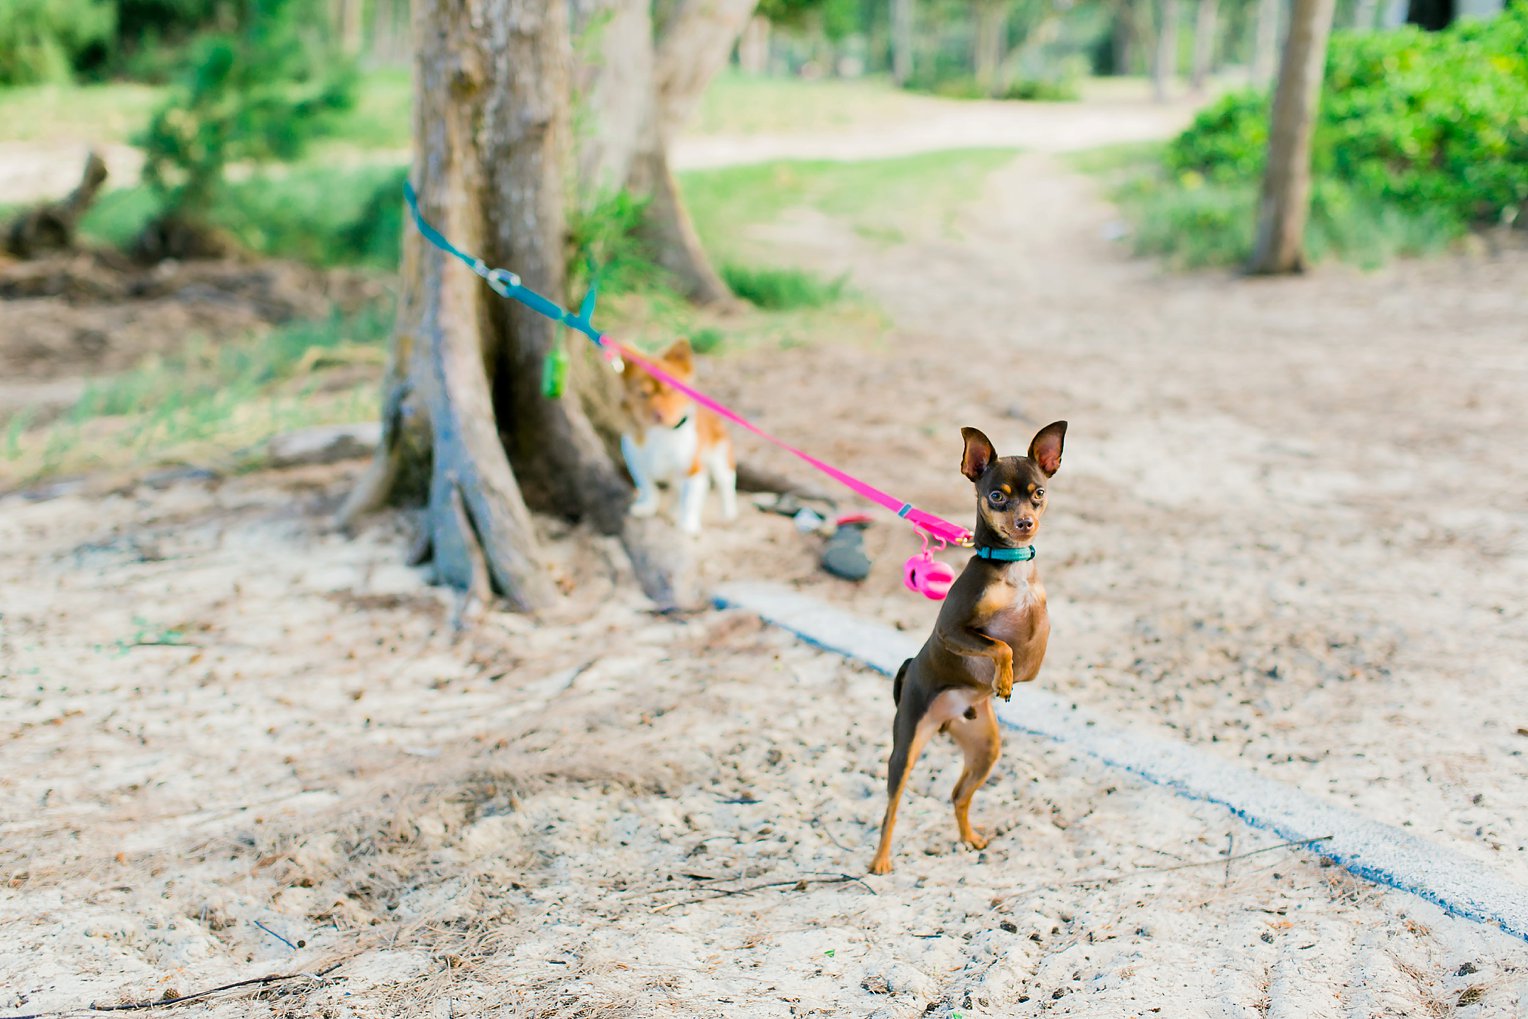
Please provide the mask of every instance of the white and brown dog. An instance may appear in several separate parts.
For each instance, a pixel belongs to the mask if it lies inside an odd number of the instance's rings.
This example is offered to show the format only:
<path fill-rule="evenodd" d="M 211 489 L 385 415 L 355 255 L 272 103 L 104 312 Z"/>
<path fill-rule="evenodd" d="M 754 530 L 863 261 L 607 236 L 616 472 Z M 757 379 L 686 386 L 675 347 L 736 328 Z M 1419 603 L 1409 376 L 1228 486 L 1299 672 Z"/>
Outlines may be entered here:
<path fill-rule="evenodd" d="M 699 533 L 707 490 L 713 483 L 719 492 L 723 519 L 731 521 L 737 517 L 735 460 L 730 438 L 719 416 L 697 405 L 686 395 L 646 373 L 641 367 L 627 362 L 622 373 L 627 408 L 635 424 L 635 434 L 623 433 L 621 444 L 624 458 L 638 493 L 629 511 L 635 516 L 651 516 L 659 510 L 659 484 L 679 492 L 678 526 L 687 533 Z M 688 384 L 694 378 L 694 355 L 688 340 L 680 339 L 652 361 L 676 378 Z"/>

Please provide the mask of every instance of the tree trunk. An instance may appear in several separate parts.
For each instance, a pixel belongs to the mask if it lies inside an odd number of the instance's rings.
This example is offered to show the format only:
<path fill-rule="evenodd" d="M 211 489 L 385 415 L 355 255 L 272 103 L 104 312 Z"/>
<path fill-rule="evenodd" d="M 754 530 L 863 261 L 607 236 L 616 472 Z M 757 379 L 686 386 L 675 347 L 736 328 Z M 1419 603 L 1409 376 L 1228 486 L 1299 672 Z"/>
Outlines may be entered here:
<path fill-rule="evenodd" d="M 632 167 L 628 185 L 633 193 L 646 196 L 648 200 L 643 226 L 647 238 L 656 254 L 658 262 L 674 276 L 684 296 L 698 304 L 729 305 L 735 300 L 730 290 L 712 265 L 705 252 L 669 165 L 666 145 L 654 144 L 640 152 Z"/>
<path fill-rule="evenodd" d="M 518 610 L 534 609 L 551 601 L 554 589 L 539 556 L 531 507 L 621 534 L 646 592 L 669 608 L 677 592 L 689 598 L 683 562 L 667 555 L 656 531 L 625 516 L 631 489 L 590 424 L 577 393 L 550 400 L 539 393 L 542 362 L 561 328 L 522 305 L 501 299 L 463 265 L 428 244 L 413 228 L 405 230 L 400 312 L 386 380 L 382 446 L 371 468 L 340 514 L 343 523 L 385 502 L 424 504 L 424 534 L 438 582 L 469 591 L 490 583 Z M 416 0 L 415 153 L 412 175 L 425 216 L 458 245 L 494 265 L 512 266 L 528 286 L 559 300 L 564 294 L 564 175 L 570 116 L 568 16 L 564 3 L 532 0 Z M 609 371 L 581 378 L 581 388 L 613 385 Z"/>
<path fill-rule="evenodd" d="M 907 87 L 914 73 L 914 0 L 891 0 L 891 42 L 893 81 L 899 87 Z"/>
<path fill-rule="evenodd" d="M 338 0 L 336 12 L 336 25 L 341 51 L 349 56 L 355 56 L 361 52 L 363 37 L 363 0 Z"/>
<path fill-rule="evenodd" d="M 627 185 L 635 159 L 645 146 L 652 146 L 657 114 L 654 74 L 655 54 L 652 39 L 651 0 L 573 0 L 577 65 L 575 90 L 584 112 L 577 147 L 581 198 L 588 203 Z"/>
<path fill-rule="evenodd" d="M 1311 144 L 1334 9 L 1334 0 L 1294 0 L 1288 39 L 1284 51 L 1272 113 L 1268 159 L 1261 193 L 1255 248 L 1248 271 L 1263 274 L 1299 272 L 1304 268 L 1303 233 L 1309 207 Z"/>
<path fill-rule="evenodd" d="M 1208 78 L 1214 67 L 1217 29 L 1217 0 L 1199 0 L 1196 15 L 1192 77 L 1191 81 L 1193 90 L 1197 93 L 1202 93 L 1207 85 Z"/>
<path fill-rule="evenodd" d="M 1166 102 L 1170 97 L 1171 82 L 1176 75 L 1178 51 L 1177 31 L 1178 13 L 1178 0 L 1160 0 L 1160 16 L 1155 57 L 1153 64 L 1153 81 L 1155 98 L 1159 102 Z"/>
<path fill-rule="evenodd" d="M 1358 31 L 1371 31 L 1375 26 L 1376 13 L 1378 5 L 1376 0 L 1357 0 L 1353 11 L 1352 28 Z"/>
<path fill-rule="evenodd" d="M 609 34 L 602 65 L 592 69 L 594 78 L 626 74 L 626 68 L 652 66 L 646 86 L 633 75 L 626 89 L 605 89 L 597 84 L 590 92 L 605 97 L 598 105 L 591 103 L 592 137 L 619 135 L 623 115 L 640 125 L 634 143 L 614 153 L 609 145 L 599 163 L 609 178 L 621 178 L 633 194 L 650 199 L 644 226 L 662 264 L 673 273 L 683 294 L 697 303 L 726 305 L 735 300 L 703 250 L 668 163 L 668 147 L 717 73 L 724 67 L 736 41 L 755 10 L 756 0 L 680 0 L 660 27 L 655 47 L 651 32 L 635 30 Z M 617 8 L 634 0 L 611 0 Z"/>
<path fill-rule="evenodd" d="M 371 24 L 370 59 L 375 63 L 390 66 L 405 64 L 409 58 L 408 0 L 376 0 L 373 9 Z"/>
<path fill-rule="evenodd" d="M 1135 53 L 1134 49 L 1137 32 L 1135 15 L 1130 0 L 1119 0 L 1114 9 L 1115 13 L 1111 38 L 1113 66 L 1113 73 L 1119 77 L 1132 73 Z"/>
<path fill-rule="evenodd" d="M 42 204 L 15 217 L 4 229 L 0 241 L 0 248 L 17 258 L 28 259 L 52 252 L 71 249 L 74 245 L 78 222 L 93 204 L 108 175 L 106 164 L 97 153 L 91 152 L 87 158 L 79 185 L 62 201 Z"/>
<path fill-rule="evenodd" d="M 739 68 L 745 73 L 761 77 L 769 71 L 771 25 L 769 20 L 763 16 L 755 15 L 749 21 L 738 43 Z"/>
<path fill-rule="evenodd" d="M 990 0 L 977 0 L 975 13 L 975 32 L 973 62 L 976 81 L 981 90 L 988 96 L 996 95 L 1000 86 L 1000 70 L 1003 57 L 1007 13 L 1003 3 Z"/>
<path fill-rule="evenodd" d="M 758 0 L 680 0 L 659 28 L 655 68 L 655 80 L 660 116 L 660 129 L 666 140 L 671 140 L 683 126 L 712 80 L 726 65 L 735 44 L 754 12 Z"/>
<path fill-rule="evenodd" d="M 1278 60 L 1278 43 L 1281 0 L 1258 0 L 1253 56 L 1250 69 L 1252 84 L 1259 88 L 1267 87 L 1272 80 Z"/>

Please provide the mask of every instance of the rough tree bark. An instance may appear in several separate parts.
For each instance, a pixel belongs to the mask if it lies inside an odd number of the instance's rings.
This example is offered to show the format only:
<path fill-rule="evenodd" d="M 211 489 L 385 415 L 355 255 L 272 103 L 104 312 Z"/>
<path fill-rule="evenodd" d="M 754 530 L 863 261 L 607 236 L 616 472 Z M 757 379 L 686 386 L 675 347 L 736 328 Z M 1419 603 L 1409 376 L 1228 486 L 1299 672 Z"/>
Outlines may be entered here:
<path fill-rule="evenodd" d="M 1254 44 L 1250 73 L 1252 84 L 1260 88 L 1269 84 L 1273 79 L 1278 60 L 1278 41 L 1282 0 L 1258 0 Z"/>
<path fill-rule="evenodd" d="M 989 96 L 996 95 L 1000 86 L 1000 71 L 1004 55 L 1007 13 L 1006 6 L 1001 0 L 976 0 L 974 15 L 975 25 L 973 63 L 976 81 L 981 90 Z"/>
<path fill-rule="evenodd" d="M 1310 183 L 1310 149 L 1334 9 L 1335 0 L 1294 0 L 1288 40 L 1285 46 L 1272 113 L 1267 166 L 1262 186 L 1255 244 L 1248 271 L 1259 274 L 1299 272 L 1304 268 L 1303 235 L 1309 205 Z"/>
<path fill-rule="evenodd" d="M 665 608 L 693 600 L 682 541 L 670 540 L 667 526 L 626 516 L 631 488 L 590 424 L 577 392 L 549 400 L 539 393 L 541 366 L 558 327 L 521 305 L 500 299 L 472 273 L 408 229 L 405 234 L 398 324 L 385 383 L 382 445 L 369 471 L 340 513 L 343 524 L 386 502 L 423 504 L 423 536 L 439 583 L 484 594 L 489 583 L 518 610 L 536 609 L 555 595 L 538 553 L 532 509 L 588 522 L 604 533 L 620 534 L 647 594 Z M 564 296 L 564 177 L 569 136 L 571 56 L 567 10 L 559 0 L 418 0 L 415 5 L 415 154 L 412 175 L 425 216 L 461 247 L 493 264 L 512 266 L 528 286 L 559 299 Z M 612 384 L 610 372 L 576 372 L 577 388 Z"/>
<path fill-rule="evenodd" d="M 668 162 L 668 148 L 708 85 L 725 64 L 733 46 L 752 15 L 757 0 L 679 0 L 654 32 L 650 3 L 643 0 L 578 0 L 575 12 L 586 62 L 580 73 L 587 128 L 580 140 L 581 147 L 598 150 L 579 159 L 586 184 L 605 189 L 621 187 L 649 200 L 646 226 L 659 261 L 674 274 L 686 296 L 698 303 L 729 304 L 734 298 L 707 258 L 683 203 Z"/>
<path fill-rule="evenodd" d="M 1178 0 L 1160 0 L 1157 42 L 1153 66 L 1153 81 L 1155 98 L 1159 103 L 1169 100 L 1171 82 L 1176 75 L 1178 51 Z"/>
<path fill-rule="evenodd" d="M 1203 92 L 1214 66 L 1216 45 L 1218 4 L 1216 0 L 1198 0 L 1195 29 L 1191 87 L 1197 93 Z"/>

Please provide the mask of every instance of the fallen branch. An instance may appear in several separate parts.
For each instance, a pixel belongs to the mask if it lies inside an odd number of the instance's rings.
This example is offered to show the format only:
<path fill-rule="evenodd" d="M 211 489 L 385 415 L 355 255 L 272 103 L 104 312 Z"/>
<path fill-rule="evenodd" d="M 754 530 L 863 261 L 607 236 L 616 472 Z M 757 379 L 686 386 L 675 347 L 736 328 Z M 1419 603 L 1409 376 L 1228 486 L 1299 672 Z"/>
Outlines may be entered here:
<path fill-rule="evenodd" d="M 839 874 L 831 877 L 812 877 L 765 883 L 729 889 L 716 889 L 714 893 L 702 897 L 672 902 L 655 908 L 653 913 L 662 913 L 677 907 L 702 903 L 708 901 L 772 889 L 789 887 L 795 890 L 804 890 L 811 885 L 822 885 L 852 883 L 859 884 L 873 895 L 877 894 L 873 888 L 860 877 L 846 874 Z"/>
<path fill-rule="evenodd" d="M 145 1010 L 188 1003 L 233 990 L 256 986 L 263 987 L 282 982 L 303 978 L 318 980 L 328 976 L 344 964 L 343 960 L 321 970 L 314 972 L 303 972 L 271 975 L 239 981 L 172 998 L 115 1005 L 99 1005 L 92 1003 L 84 1008 L 0 1017 L 0 1019 L 51 1019 L 78 1013 L 82 1011 L 96 1013 Z"/>
<path fill-rule="evenodd" d="M 6 226 L 0 246 L 17 258 L 28 259 L 52 252 L 68 250 L 74 247 L 75 230 L 80 219 L 94 202 L 107 177 L 106 165 L 99 155 L 93 152 L 88 156 L 79 185 L 63 201 L 43 204 L 20 214 Z"/>
<path fill-rule="evenodd" d="M 1287 842 L 1250 851 L 1233 856 L 1219 856 L 1214 859 L 1190 862 L 1167 866 L 1140 869 L 1117 874 L 1076 879 L 1071 881 L 1033 886 L 994 900 L 992 905 L 997 906 L 1023 896 L 1039 891 L 1088 885 L 1107 885 L 1143 876 L 1208 866 L 1225 865 L 1229 876 L 1229 863 L 1278 850 L 1302 847 L 1329 840 L 1335 836 L 1330 835 Z"/>

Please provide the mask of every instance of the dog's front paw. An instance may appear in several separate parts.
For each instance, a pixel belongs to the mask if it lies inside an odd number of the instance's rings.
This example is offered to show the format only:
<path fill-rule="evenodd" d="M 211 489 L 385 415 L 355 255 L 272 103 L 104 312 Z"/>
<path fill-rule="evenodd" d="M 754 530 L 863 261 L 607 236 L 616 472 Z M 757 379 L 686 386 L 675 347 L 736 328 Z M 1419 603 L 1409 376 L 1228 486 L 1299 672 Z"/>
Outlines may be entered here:
<path fill-rule="evenodd" d="M 998 675 L 994 683 L 994 693 L 1004 701 L 1010 701 L 1014 685 L 1014 678 L 1011 670 L 1005 670 L 1003 674 Z"/>
<path fill-rule="evenodd" d="M 877 855 L 870 866 L 869 873 L 873 875 L 884 875 L 890 873 L 894 868 L 889 855 Z"/>

